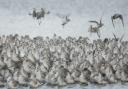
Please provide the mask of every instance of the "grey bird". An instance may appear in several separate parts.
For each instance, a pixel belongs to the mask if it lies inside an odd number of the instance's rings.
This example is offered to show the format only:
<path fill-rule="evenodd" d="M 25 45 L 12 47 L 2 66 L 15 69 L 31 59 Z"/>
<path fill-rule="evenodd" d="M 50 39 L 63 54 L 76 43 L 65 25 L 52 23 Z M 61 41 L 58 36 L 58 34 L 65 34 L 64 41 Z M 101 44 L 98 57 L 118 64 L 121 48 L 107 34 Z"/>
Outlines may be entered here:
<path fill-rule="evenodd" d="M 118 19 L 122 20 L 121 21 L 124 28 L 124 23 L 123 16 L 120 14 L 114 14 L 111 18 L 113 26 L 115 29 L 114 20 Z"/>
<path fill-rule="evenodd" d="M 102 22 L 102 18 L 100 21 L 101 22 L 95 21 L 90 21 L 88 22 L 94 23 L 98 26 L 94 27 L 91 25 L 90 26 L 89 32 L 93 33 L 97 33 L 97 35 L 100 39 L 100 32 L 99 32 L 101 27 L 105 26 L 104 25 Z"/>
<path fill-rule="evenodd" d="M 88 21 L 92 23 L 96 23 L 98 28 L 100 28 L 105 25 L 102 23 L 102 19 L 101 18 L 100 22 L 96 21 Z"/>
<path fill-rule="evenodd" d="M 37 12 L 35 8 L 34 8 L 32 13 L 30 13 L 28 14 L 33 16 L 32 17 L 37 19 L 39 22 L 39 26 L 41 23 L 42 22 L 38 20 L 41 20 L 41 18 L 44 18 L 46 14 L 50 14 L 50 12 L 45 10 L 44 8 L 41 8 L 41 10 Z"/>
<path fill-rule="evenodd" d="M 36 10 L 37 9 L 33 8 L 33 12 L 28 14 L 30 15 L 34 18 L 36 18 Z"/>
<path fill-rule="evenodd" d="M 63 28 L 69 21 L 70 23 L 71 19 L 69 19 L 69 16 L 65 16 L 64 20 L 65 18 L 65 20 L 62 24 Z"/>

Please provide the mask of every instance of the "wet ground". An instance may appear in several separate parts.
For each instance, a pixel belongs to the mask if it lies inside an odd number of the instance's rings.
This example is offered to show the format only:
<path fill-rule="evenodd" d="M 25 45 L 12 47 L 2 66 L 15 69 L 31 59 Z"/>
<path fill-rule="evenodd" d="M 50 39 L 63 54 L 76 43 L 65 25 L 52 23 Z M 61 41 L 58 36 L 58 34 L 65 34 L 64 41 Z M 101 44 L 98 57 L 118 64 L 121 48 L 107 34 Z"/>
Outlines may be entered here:
<path fill-rule="evenodd" d="M 124 84 L 118 83 L 119 84 L 115 84 L 101 85 L 90 84 L 88 85 L 83 85 L 75 84 L 62 87 L 52 86 L 50 86 L 44 85 L 36 89 L 128 89 L 128 84 Z M 31 89 L 28 87 L 21 87 L 18 89 Z M 7 88 L 3 88 L 1 89 L 5 89 Z"/>

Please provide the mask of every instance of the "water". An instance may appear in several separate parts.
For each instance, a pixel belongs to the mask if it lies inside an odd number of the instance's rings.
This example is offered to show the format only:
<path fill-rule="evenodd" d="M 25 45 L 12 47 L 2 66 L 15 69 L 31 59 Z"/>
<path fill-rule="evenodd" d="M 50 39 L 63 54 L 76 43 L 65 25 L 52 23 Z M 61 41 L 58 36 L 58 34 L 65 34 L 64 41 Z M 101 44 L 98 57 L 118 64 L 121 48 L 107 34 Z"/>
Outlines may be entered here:
<path fill-rule="evenodd" d="M 75 84 L 69 85 L 62 87 L 53 86 L 43 85 L 36 89 L 128 89 L 128 83 L 123 84 L 119 83 L 115 84 L 114 84 L 100 85 L 93 84 L 85 85 Z M 28 87 L 20 87 L 17 89 L 31 89 Z M 1 89 L 8 89 L 6 87 L 4 88 L 0 88 Z"/>
<path fill-rule="evenodd" d="M 98 85 L 90 84 L 86 86 L 77 84 L 75 85 L 70 85 L 63 87 L 57 87 L 45 86 L 45 85 L 37 89 L 128 89 L 128 84 L 123 84 L 117 83 L 119 84 L 109 84 L 104 86 L 102 85 Z M 26 89 L 27 89 L 27 88 L 23 88 Z M 29 89 L 30 88 L 28 88 L 28 89 Z"/>

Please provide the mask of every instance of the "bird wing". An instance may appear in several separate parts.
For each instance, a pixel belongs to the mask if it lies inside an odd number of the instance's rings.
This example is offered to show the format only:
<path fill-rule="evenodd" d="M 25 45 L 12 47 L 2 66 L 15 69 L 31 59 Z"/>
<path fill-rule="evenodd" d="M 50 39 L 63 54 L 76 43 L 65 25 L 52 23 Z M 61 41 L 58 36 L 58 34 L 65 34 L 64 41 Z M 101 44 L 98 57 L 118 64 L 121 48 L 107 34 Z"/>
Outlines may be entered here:
<path fill-rule="evenodd" d="M 120 18 L 122 22 L 123 28 L 124 26 L 124 22 L 123 17 L 124 16 L 120 15 Z"/>
<path fill-rule="evenodd" d="M 58 16 L 58 17 L 63 19 L 68 18 L 69 18 L 70 14 L 65 15 L 67 14 L 61 14 L 57 13 L 56 16 Z"/>
<path fill-rule="evenodd" d="M 102 22 L 102 17 L 100 20 L 100 25 Z"/>
<path fill-rule="evenodd" d="M 111 18 L 114 29 L 115 29 L 114 21 L 113 16 Z"/>
<path fill-rule="evenodd" d="M 100 24 L 96 21 L 90 21 L 88 22 L 95 23 L 98 25 Z"/>
<path fill-rule="evenodd" d="M 66 17 L 64 15 L 57 13 L 56 16 L 58 16 L 60 18 L 64 19 Z"/>
<path fill-rule="evenodd" d="M 117 38 L 115 34 L 113 32 L 113 35 L 115 39 L 116 41 L 117 39 Z"/>
<path fill-rule="evenodd" d="M 72 20 L 67 16 L 66 15 L 66 21 L 68 22 Z"/>
<path fill-rule="evenodd" d="M 100 39 L 100 32 L 97 32 L 97 35 Z"/>
<path fill-rule="evenodd" d="M 69 16 L 64 17 L 66 18 L 66 20 L 70 19 L 67 17 Z"/>

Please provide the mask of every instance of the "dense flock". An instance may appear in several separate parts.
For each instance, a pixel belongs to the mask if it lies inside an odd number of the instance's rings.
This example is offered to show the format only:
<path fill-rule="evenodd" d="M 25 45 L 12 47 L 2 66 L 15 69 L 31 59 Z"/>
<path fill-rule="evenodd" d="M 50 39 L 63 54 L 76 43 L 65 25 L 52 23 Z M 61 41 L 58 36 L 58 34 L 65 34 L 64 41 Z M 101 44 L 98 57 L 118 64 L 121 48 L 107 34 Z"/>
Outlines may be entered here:
<path fill-rule="evenodd" d="M 105 84 L 121 82 L 127 82 L 128 80 L 128 41 L 123 41 L 123 40 L 119 38 L 103 39 L 99 39 L 91 41 L 86 37 L 81 37 L 77 38 L 73 37 L 62 38 L 61 36 L 57 36 L 54 34 L 55 35 L 51 38 L 47 37 L 44 38 L 39 36 L 37 37 L 31 38 L 27 35 L 23 36 L 20 36 L 17 34 L 13 35 L 10 35 L 6 36 L 2 35 L 0 38 L 0 87 L 5 87 L 5 86 L 11 89 L 16 89 L 21 86 L 27 87 L 36 88 L 45 84 L 59 86 L 63 86 L 76 83 L 83 84 L 95 83 L 98 84 Z"/>

